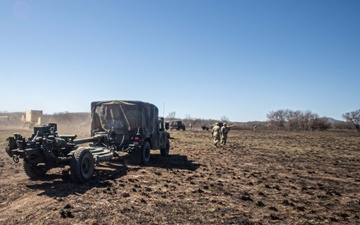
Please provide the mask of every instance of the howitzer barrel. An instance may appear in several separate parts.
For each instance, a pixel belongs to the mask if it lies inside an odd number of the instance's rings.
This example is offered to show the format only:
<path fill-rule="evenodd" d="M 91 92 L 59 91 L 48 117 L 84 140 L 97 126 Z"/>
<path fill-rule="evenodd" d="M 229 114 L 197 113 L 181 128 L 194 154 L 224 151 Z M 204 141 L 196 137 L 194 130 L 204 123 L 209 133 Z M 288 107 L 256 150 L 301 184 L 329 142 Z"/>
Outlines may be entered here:
<path fill-rule="evenodd" d="M 81 144 L 86 143 L 93 142 L 97 139 L 94 137 L 89 137 L 91 138 L 87 138 L 75 140 L 72 142 L 76 144 Z"/>

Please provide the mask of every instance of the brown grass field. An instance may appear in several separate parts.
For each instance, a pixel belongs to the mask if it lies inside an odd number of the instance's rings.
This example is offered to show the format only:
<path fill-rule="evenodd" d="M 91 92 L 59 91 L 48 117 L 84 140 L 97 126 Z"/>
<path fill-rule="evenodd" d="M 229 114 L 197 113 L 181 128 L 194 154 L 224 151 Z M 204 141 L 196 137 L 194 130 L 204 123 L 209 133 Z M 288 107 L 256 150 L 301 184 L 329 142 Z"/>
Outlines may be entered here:
<path fill-rule="evenodd" d="M 68 168 L 58 168 L 50 170 L 44 179 L 35 181 L 28 179 L 22 169 L 22 163 L 15 164 L 5 151 L 6 138 L 16 132 L 26 137 L 30 136 L 32 130 L 24 130 L 1 126 L 0 134 L 0 224 L 231 224 L 360 224 L 360 134 L 354 131 L 344 131 L 304 132 L 232 130 L 229 134 L 228 145 L 217 149 L 213 146 L 210 131 L 195 130 L 179 131 L 170 131 L 172 137 L 170 155 L 162 158 L 159 151 L 153 151 L 150 166 L 125 165 L 123 158 L 116 158 L 97 167 L 95 176 L 90 182 L 80 185 L 73 183 L 66 172 Z M 80 137 L 85 137 L 89 134 L 88 129 L 77 126 L 58 126 L 59 134 L 76 134 Z"/>

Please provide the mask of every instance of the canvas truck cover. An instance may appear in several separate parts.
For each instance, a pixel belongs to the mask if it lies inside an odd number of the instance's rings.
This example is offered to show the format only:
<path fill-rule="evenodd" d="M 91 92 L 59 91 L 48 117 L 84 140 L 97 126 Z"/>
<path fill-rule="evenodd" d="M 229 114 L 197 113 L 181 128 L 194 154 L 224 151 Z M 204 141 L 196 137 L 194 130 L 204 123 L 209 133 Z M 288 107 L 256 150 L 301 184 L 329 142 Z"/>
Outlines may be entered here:
<path fill-rule="evenodd" d="M 155 133 L 157 129 L 158 113 L 158 109 L 155 105 L 148 103 L 140 101 L 113 100 L 111 101 L 97 101 L 91 103 L 91 132 L 98 131 L 114 131 L 119 134 L 132 134 L 136 132 L 140 127 L 143 134 L 148 135 Z"/>

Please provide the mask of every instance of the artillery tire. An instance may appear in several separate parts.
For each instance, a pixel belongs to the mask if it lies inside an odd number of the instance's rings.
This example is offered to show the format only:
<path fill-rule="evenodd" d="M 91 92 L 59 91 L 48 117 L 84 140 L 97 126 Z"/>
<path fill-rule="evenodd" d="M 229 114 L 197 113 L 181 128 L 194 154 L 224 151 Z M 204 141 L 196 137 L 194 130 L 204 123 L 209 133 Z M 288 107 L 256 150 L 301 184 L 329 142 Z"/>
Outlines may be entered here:
<path fill-rule="evenodd" d="M 162 156 L 168 156 L 169 155 L 170 145 L 169 139 L 166 140 L 165 148 L 161 149 L 160 150 Z"/>
<path fill-rule="evenodd" d="M 79 183 L 84 183 L 91 179 L 93 175 L 95 169 L 94 166 L 94 159 L 92 154 L 89 149 L 84 149 L 80 148 L 75 151 L 70 163 L 70 166 L 71 176 L 74 182 Z"/>
<path fill-rule="evenodd" d="M 38 179 L 42 177 L 46 174 L 47 170 L 47 169 L 42 167 L 38 167 L 34 164 L 29 163 L 25 161 L 23 163 L 23 168 L 25 172 L 26 175 L 31 179 Z"/>
<path fill-rule="evenodd" d="M 150 151 L 150 146 L 149 142 L 146 142 L 142 148 L 141 153 L 141 164 L 146 165 L 149 163 L 151 154 Z"/>

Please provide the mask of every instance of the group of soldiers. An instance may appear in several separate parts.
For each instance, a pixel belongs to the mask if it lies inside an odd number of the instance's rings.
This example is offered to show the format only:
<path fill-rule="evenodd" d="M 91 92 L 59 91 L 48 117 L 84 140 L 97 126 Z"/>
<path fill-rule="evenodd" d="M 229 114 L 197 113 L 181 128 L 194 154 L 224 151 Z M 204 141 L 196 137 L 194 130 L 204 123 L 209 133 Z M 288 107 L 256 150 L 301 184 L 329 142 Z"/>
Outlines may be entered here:
<path fill-rule="evenodd" d="M 214 145 L 217 147 L 219 147 L 219 143 L 221 140 L 221 144 L 226 145 L 227 137 L 228 134 L 230 130 L 230 126 L 226 125 L 228 124 L 226 123 L 225 122 L 221 128 L 219 123 L 216 123 L 212 130 L 212 136 L 214 139 Z"/>

